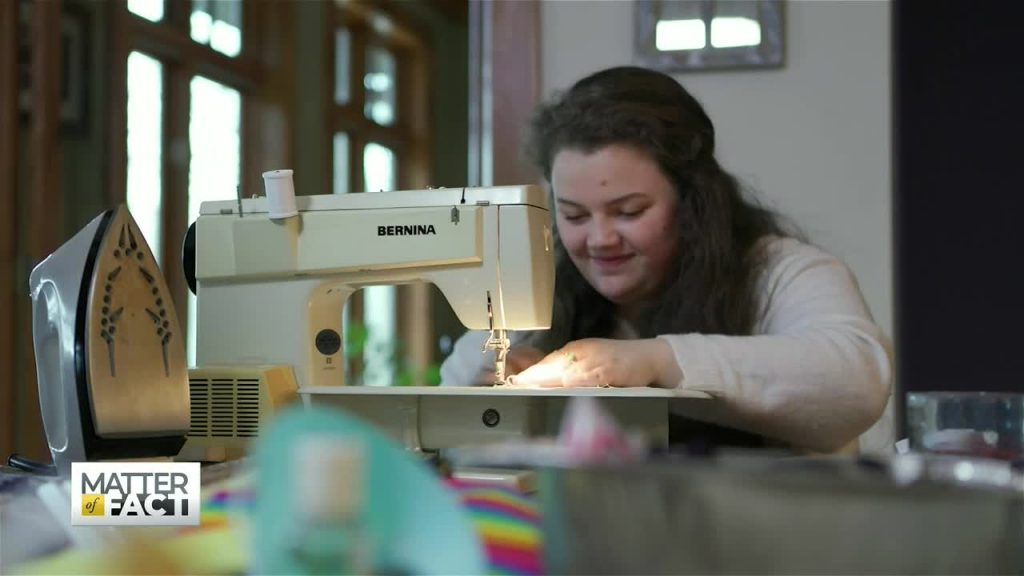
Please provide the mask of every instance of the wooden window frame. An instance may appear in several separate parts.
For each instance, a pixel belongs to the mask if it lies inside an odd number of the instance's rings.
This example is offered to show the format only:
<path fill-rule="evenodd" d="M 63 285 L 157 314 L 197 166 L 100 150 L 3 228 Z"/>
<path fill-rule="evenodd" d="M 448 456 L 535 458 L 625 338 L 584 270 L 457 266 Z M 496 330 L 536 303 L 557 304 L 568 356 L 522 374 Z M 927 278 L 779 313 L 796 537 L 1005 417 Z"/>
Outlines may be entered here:
<path fill-rule="evenodd" d="M 0 305 L 3 311 L 0 317 L 0 447 L 4 456 L 15 451 L 31 459 L 44 460 L 49 458 L 39 410 L 31 326 L 31 307 L 26 298 L 28 270 L 58 247 L 62 236 L 63 212 L 63 193 L 61 187 L 61 145 L 59 135 L 60 111 L 59 107 L 61 55 L 59 30 L 63 1 L 34 0 L 31 4 L 33 15 L 28 33 L 31 46 L 32 103 L 27 155 L 32 160 L 28 167 L 29 191 L 24 211 L 20 210 L 18 192 L 20 118 L 18 107 L 19 2 L 7 1 L 0 8 L 0 170 L 0 221 L 3 229 L 0 233 Z M 19 364 L 24 368 L 19 379 Z"/>
<path fill-rule="evenodd" d="M 193 76 L 202 76 L 239 91 L 241 99 L 240 138 L 240 186 L 245 190 L 261 189 L 260 175 L 254 169 L 259 151 L 247 143 L 256 141 L 257 120 L 252 98 L 266 76 L 259 55 L 260 43 L 259 32 L 263 3 L 243 2 L 241 54 L 232 58 L 191 39 L 190 20 L 193 5 L 192 0 L 165 0 L 165 15 L 160 22 L 152 22 L 129 12 L 126 0 L 113 0 L 108 3 L 112 34 L 109 67 L 111 74 L 110 145 L 111 155 L 109 199 L 111 206 L 126 203 L 127 180 L 127 58 L 132 51 L 139 51 L 159 60 L 163 68 L 164 95 L 161 167 L 161 266 L 183 327 L 187 324 L 187 288 L 182 270 L 181 242 L 188 227 L 188 188 L 191 153 L 189 141 L 190 85 Z"/>
<path fill-rule="evenodd" d="M 17 436 L 16 419 L 17 345 L 15 312 L 18 308 L 15 285 L 19 280 L 17 266 L 18 261 L 16 215 L 17 204 L 18 136 L 18 72 L 17 59 L 19 38 L 17 2 L 0 2 L 0 308 L 3 312 L 0 316 L 0 455 L 8 454 L 15 450 L 15 440 Z"/>
<path fill-rule="evenodd" d="M 31 305 L 27 298 L 27 282 L 30 268 L 58 248 L 63 237 L 63 192 L 61 185 L 60 93 L 62 0 L 35 0 L 31 2 L 32 17 L 29 31 L 31 50 L 32 101 L 27 154 L 31 161 L 28 167 L 29 191 L 22 210 L 18 196 L 18 168 L 20 120 L 17 102 L 18 90 L 19 2 L 9 0 L 0 9 L 0 187 L 0 220 L 3 230 L 0 234 L 0 282 L 4 283 L 0 295 L 0 364 L 0 449 L 4 458 L 13 451 L 33 460 L 48 461 L 49 455 L 39 409 L 38 390 L 31 325 Z"/>
<path fill-rule="evenodd" d="M 325 165 L 333 167 L 333 136 L 341 131 L 349 134 L 350 152 L 349 191 L 362 193 L 362 149 L 368 143 L 375 142 L 394 150 L 397 160 L 397 185 L 400 190 L 429 186 L 430 174 L 428 152 L 429 125 L 427 121 L 427 107 L 421 103 L 427 87 L 426 61 L 426 43 L 407 30 L 407 25 L 395 24 L 394 34 L 385 35 L 373 30 L 369 20 L 375 14 L 365 6 L 359 9 L 352 7 L 333 7 L 328 17 L 323 19 L 328 47 L 324 61 L 324 77 L 329 80 L 327 88 L 330 95 L 325 101 L 325 115 L 330 131 L 324 139 Z M 351 33 L 351 78 L 356 81 L 365 75 L 365 56 L 367 46 L 381 46 L 396 54 L 398 85 L 396 99 L 396 122 L 389 126 L 383 126 L 366 117 L 364 112 L 365 90 L 362 85 L 352 81 L 349 103 L 337 105 L 333 96 L 336 83 L 336 53 L 333 45 L 335 30 L 347 27 Z M 387 17 L 400 21 L 389 13 Z"/>
<path fill-rule="evenodd" d="M 374 142 L 393 150 L 396 160 L 396 190 L 426 189 L 431 183 L 429 101 L 429 50 L 425 37 L 415 32 L 414 26 L 382 2 L 366 2 L 337 6 L 328 3 L 323 23 L 326 46 L 323 75 L 327 80 L 324 114 L 329 128 L 322 141 L 326 178 L 332 178 L 334 173 L 333 141 L 336 133 L 348 134 L 349 192 L 364 192 L 363 151 L 367 143 Z M 413 384 L 424 384 L 425 371 L 433 362 L 431 299 L 428 286 L 421 284 L 397 286 L 395 318 L 397 339 L 402 345 L 401 353 L 407 365 L 413 367 Z M 361 83 L 366 71 L 366 48 L 380 45 L 395 55 L 397 84 L 395 124 L 383 127 L 365 116 L 365 89 Z M 334 97 L 337 78 L 335 31 L 346 27 L 350 32 L 350 98 L 347 104 L 337 104 Z M 357 291 L 347 304 L 351 317 L 362 318 L 364 313 L 362 293 Z M 374 29 L 374 22 L 386 18 L 389 29 L 386 34 Z M 364 367 L 358 359 L 349 365 L 356 372 Z"/>

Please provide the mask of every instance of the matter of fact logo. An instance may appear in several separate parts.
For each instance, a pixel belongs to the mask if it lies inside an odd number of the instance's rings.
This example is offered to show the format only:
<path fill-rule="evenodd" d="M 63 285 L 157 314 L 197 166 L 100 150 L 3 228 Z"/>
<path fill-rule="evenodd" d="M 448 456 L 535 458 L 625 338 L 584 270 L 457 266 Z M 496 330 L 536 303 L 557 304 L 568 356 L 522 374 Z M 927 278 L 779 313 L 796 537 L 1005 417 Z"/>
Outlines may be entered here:
<path fill-rule="evenodd" d="M 72 491 L 71 512 L 73 525 L 131 525 L 142 526 L 165 525 L 199 525 L 200 468 L 198 463 L 72 463 Z"/>

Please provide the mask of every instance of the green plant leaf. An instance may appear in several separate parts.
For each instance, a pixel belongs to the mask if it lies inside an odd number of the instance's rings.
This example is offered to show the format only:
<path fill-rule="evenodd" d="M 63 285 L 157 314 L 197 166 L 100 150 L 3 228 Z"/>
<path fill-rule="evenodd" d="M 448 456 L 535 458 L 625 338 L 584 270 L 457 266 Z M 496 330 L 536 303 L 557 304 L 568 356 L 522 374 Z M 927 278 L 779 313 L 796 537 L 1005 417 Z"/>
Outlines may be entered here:
<path fill-rule="evenodd" d="M 369 331 L 365 325 L 355 322 L 351 322 L 348 327 L 345 337 L 346 347 L 345 353 L 346 357 L 350 359 L 362 356 L 369 338 Z"/>

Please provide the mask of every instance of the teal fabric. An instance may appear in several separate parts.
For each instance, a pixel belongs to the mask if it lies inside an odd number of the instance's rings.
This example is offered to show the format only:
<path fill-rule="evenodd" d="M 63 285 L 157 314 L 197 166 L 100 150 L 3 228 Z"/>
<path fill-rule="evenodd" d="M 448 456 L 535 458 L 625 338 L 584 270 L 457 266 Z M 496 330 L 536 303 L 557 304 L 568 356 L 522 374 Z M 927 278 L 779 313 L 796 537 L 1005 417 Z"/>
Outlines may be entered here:
<path fill-rule="evenodd" d="M 393 573 L 437 574 L 483 574 L 488 570 L 484 552 L 470 517 L 457 498 L 428 466 L 368 424 L 340 410 L 317 407 L 293 407 L 279 414 L 261 436 L 254 450 L 256 504 L 253 531 L 254 573 L 283 574 L 303 574 L 305 569 L 290 551 L 298 532 L 294 478 L 290 455 L 304 435 L 325 434 L 362 444 L 364 456 L 364 535 L 369 539 L 375 570 Z"/>

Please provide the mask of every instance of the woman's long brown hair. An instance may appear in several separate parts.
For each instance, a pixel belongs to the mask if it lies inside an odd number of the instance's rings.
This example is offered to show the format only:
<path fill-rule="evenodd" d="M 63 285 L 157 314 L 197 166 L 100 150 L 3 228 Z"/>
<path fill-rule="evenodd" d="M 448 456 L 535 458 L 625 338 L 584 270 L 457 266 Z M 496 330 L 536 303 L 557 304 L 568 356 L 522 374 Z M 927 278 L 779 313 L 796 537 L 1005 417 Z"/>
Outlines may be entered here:
<path fill-rule="evenodd" d="M 759 315 L 756 281 L 764 259 L 757 241 L 767 236 L 793 236 L 799 233 L 785 230 L 778 215 L 745 197 L 738 182 L 715 161 L 715 129 L 699 102 L 670 76 L 639 67 L 616 67 L 599 72 L 581 80 L 536 112 L 529 128 L 525 151 L 550 183 L 553 157 L 566 148 L 589 154 L 611 144 L 630 145 L 650 155 L 674 185 L 680 199 L 677 217 L 680 223 L 678 271 L 662 292 L 662 297 L 647 308 L 636 329 L 641 337 L 681 333 L 750 335 Z M 615 305 L 597 292 L 576 268 L 561 242 L 555 237 L 556 289 L 552 329 L 532 334 L 526 341 L 548 352 L 579 338 L 611 336 L 615 326 Z"/>

